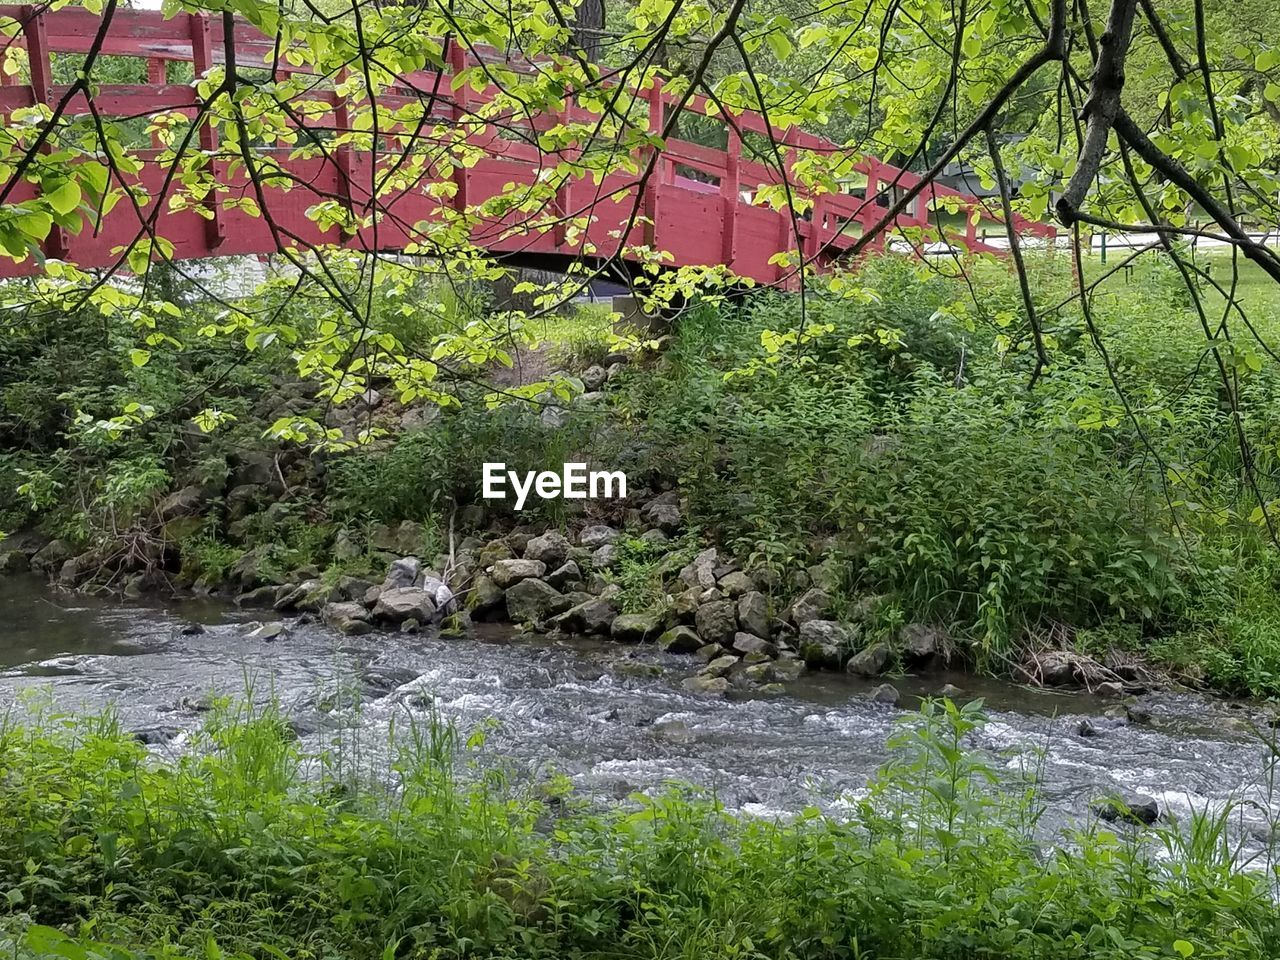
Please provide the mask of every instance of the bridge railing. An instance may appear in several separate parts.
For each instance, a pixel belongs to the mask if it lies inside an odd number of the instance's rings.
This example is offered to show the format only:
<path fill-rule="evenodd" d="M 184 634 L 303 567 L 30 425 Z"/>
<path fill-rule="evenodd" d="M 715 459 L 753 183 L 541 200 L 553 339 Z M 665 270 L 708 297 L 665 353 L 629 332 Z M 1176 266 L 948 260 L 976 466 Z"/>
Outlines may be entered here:
<path fill-rule="evenodd" d="M 919 184 L 919 176 L 869 157 L 853 167 L 866 186 L 846 193 L 813 190 L 794 176 L 791 166 L 808 152 L 831 153 L 841 147 L 800 129 L 771 126 L 758 114 L 748 111 L 727 116 L 700 94 L 682 103 L 683 112 L 703 115 L 725 126 L 727 147 L 719 150 L 673 136 L 643 158 L 653 169 L 629 186 L 643 218 L 642 239 L 661 247 L 672 207 L 691 197 L 718 207 L 718 250 L 682 253 L 683 260 L 712 258 L 733 268 L 749 264 L 755 279 L 780 283 L 795 272 L 793 266 L 769 262 L 769 253 L 799 249 L 808 261 L 834 261 L 884 218 L 893 199 Z M 97 43 L 100 54 L 144 60 L 146 83 L 96 85 L 91 106 L 99 116 L 110 118 L 144 117 L 173 110 L 193 117 L 203 104 L 193 83 L 170 82 L 170 63 L 189 63 L 196 78 L 225 63 L 229 50 L 239 69 L 271 70 L 277 79 L 310 75 L 306 64 L 292 64 L 276 42 L 245 21 L 235 20 L 228 39 L 222 18 L 188 13 L 167 19 L 155 11 L 117 10 L 104 35 L 100 17 L 76 6 L 51 11 L 37 5 L 0 5 L 0 23 L 18 27 L 16 36 L 0 36 L 0 53 L 14 46 L 25 48 L 29 65 L 27 82 L 0 70 L 0 116 L 40 103 L 52 106 L 64 100 L 70 87 L 54 82 L 53 54 L 87 54 Z M 544 169 L 572 156 L 576 147 L 544 152 L 533 137 L 520 137 L 520 122 L 512 115 L 481 116 L 501 91 L 494 87 L 481 91 L 452 83 L 461 72 L 493 62 L 522 72 L 547 69 L 543 63 L 507 60 L 500 51 L 449 43 L 446 69 L 404 75 L 375 99 L 386 114 L 408 103 L 429 103 L 429 116 L 466 128 L 466 140 L 497 162 Z M 980 252 L 1002 252 L 979 238 L 974 215 L 999 224 L 999 212 L 968 195 L 931 182 L 891 224 L 919 246 L 928 232 Z M 317 77 L 303 98 L 315 112 L 305 118 L 307 129 L 331 135 L 348 131 L 354 102 L 334 89 L 335 77 Z M 379 200 L 356 186 L 370 161 L 343 144 L 324 163 L 334 167 L 332 190 L 354 208 L 371 209 Z M 657 135 L 681 100 L 656 80 L 628 91 L 637 113 Z M 562 221 L 593 213 L 600 194 L 568 181 L 558 189 L 554 206 Z M 206 214 L 202 242 L 180 252 L 184 257 L 225 251 L 230 217 L 214 205 Z M 757 200 L 762 190 L 784 184 L 808 208 L 800 219 L 783 209 L 763 218 Z M 451 202 L 459 210 L 477 201 L 472 188 L 496 176 L 462 167 L 451 173 L 459 187 Z M 594 117 L 569 96 L 563 112 L 534 120 L 535 127 Z M 782 160 L 744 151 L 744 137 L 765 138 L 782 147 Z M 940 226 L 938 206 L 951 205 L 966 213 L 964 234 Z M 1016 217 L 1015 229 L 1049 241 L 1057 235 L 1053 227 Z M 47 256 L 67 256 L 71 240 L 56 229 L 46 245 Z M 208 156 L 217 154 L 218 134 L 208 123 L 201 128 L 199 146 Z M 67 100 L 64 116 L 87 115 L 91 105 L 82 93 Z M 563 223 L 539 250 L 568 253 Z M 632 230 L 614 225 L 619 244 L 634 241 Z M 500 237 L 510 224 L 489 223 L 489 238 Z M 883 248 L 883 233 L 869 246 Z"/>

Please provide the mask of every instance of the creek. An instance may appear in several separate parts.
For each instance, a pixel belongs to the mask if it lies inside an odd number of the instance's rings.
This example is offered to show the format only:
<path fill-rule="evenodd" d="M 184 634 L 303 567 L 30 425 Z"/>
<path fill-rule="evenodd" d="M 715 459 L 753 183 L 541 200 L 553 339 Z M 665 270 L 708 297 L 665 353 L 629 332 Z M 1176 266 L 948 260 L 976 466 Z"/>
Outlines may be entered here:
<path fill-rule="evenodd" d="M 345 725 L 331 707 L 341 691 L 357 692 L 361 705 L 347 720 L 369 734 L 361 742 L 384 743 L 389 724 L 433 710 L 465 730 L 492 720 L 485 750 L 523 775 L 566 774 L 580 792 L 606 800 L 683 781 L 712 790 L 729 809 L 757 815 L 787 815 L 812 804 L 836 814 L 864 791 L 869 777 L 887 758 L 885 740 L 902 712 L 866 700 L 869 684 L 841 675 L 809 674 L 776 697 L 709 698 L 682 692 L 679 682 L 699 665 L 691 658 L 602 642 L 520 638 L 510 627 L 481 624 L 467 640 L 384 633 L 347 638 L 318 623 L 288 622 L 287 634 L 269 642 L 247 636 L 250 623 L 266 614 L 198 600 L 160 606 L 52 592 L 34 579 L 0 579 L 0 711 L 51 700 L 60 711 L 96 711 L 110 705 L 159 752 L 179 750 L 214 694 L 276 697 L 305 741 Z M 1084 695 L 1040 691 L 970 676 L 933 675 L 895 679 L 908 707 L 951 681 L 985 702 L 990 719 L 975 744 L 992 754 L 1013 779 L 1020 768 L 1039 763 L 1048 823 L 1059 826 L 1086 820 L 1091 802 L 1112 790 L 1145 793 L 1174 815 L 1242 798 L 1241 828 L 1256 841 L 1264 838 L 1266 809 L 1280 815 L 1280 802 L 1261 787 L 1266 750 L 1255 729 L 1268 726 L 1263 708 L 1167 691 L 1143 696 L 1144 723 L 1118 723 L 1102 716 L 1113 703 Z M 1093 718 L 1097 735 L 1081 735 L 1084 718 Z"/>

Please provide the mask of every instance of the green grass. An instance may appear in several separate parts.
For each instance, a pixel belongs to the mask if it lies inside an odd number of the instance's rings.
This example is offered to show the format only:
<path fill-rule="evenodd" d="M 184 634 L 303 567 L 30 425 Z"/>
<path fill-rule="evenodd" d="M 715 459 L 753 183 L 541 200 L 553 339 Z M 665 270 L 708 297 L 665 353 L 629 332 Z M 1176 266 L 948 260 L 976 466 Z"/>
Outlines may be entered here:
<path fill-rule="evenodd" d="M 396 729 L 389 768 L 371 762 L 353 740 L 323 758 L 305 757 L 274 710 L 222 709 L 183 759 L 168 765 L 153 759 L 109 718 L 10 720 L 0 732 L 0 947 L 18 960 L 156 957 L 351 958 L 620 958 L 901 960 L 1122 960 L 1187 956 L 1263 960 L 1280 951 L 1269 854 L 1238 873 L 1227 829 L 1233 810 L 1140 834 L 1087 826 L 1045 849 L 1035 835 L 1041 803 L 1033 781 L 1021 782 L 1000 761 L 969 750 L 970 737 L 984 724 L 980 703 L 959 709 L 943 701 L 907 719 L 890 741 L 892 759 L 842 821 L 804 810 L 785 822 L 736 818 L 689 790 L 633 799 L 623 808 L 591 812 L 559 778 L 530 790 L 504 779 L 479 734 L 464 746 L 452 728 L 426 719 Z"/>

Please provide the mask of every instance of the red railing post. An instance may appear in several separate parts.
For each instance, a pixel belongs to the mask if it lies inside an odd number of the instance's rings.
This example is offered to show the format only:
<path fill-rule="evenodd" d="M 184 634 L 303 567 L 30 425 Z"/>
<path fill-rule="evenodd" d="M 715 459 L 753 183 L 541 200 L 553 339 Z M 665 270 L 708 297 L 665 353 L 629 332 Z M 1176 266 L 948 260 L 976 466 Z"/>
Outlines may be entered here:
<path fill-rule="evenodd" d="M 723 210 L 722 231 L 722 263 L 728 267 L 733 264 L 736 254 L 737 216 L 741 201 L 740 186 L 741 139 L 736 129 L 729 128 L 726 150 L 725 172 L 720 181 L 720 189 Z"/>
<path fill-rule="evenodd" d="M 454 208 L 462 214 L 469 206 L 467 169 L 463 164 L 460 157 L 453 164 L 453 179 L 457 185 L 457 190 L 454 196 Z M 456 130 L 460 130 L 467 115 L 471 90 L 469 84 L 463 83 L 453 91 L 453 105 L 452 112 Z M 456 38 L 450 38 L 449 63 L 454 79 L 466 68 L 466 52 Z"/>
<path fill-rule="evenodd" d="M 47 38 L 44 8 L 25 4 L 21 9 L 21 17 L 28 55 L 30 83 L 35 103 L 52 106 L 51 54 Z M 55 223 L 42 243 L 43 254 L 48 258 L 65 259 L 68 254 L 68 239 L 66 231 Z M 52 145 L 47 142 L 41 149 L 42 153 L 52 153 Z"/>
<path fill-rule="evenodd" d="M 212 66 L 212 48 L 210 23 L 207 14 L 187 14 L 192 45 L 192 58 L 194 75 L 198 78 L 208 72 Z M 217 189 L 211 189 L 206 200 L 206 206 L 212 216 L 205 219 L 204 229 L 206 244 L 211 251 L 217 249 L 225 238 L 225 229 L 220 213 Z M 218 145 L 217 133 L 212 124 L 207 113 L 198 133 L 200 148 L 207 158 L 210 176 L 218 180 L 218 172 L 215 157 Z"/>
<path fill-rule="evenodd" d="M 646 245 L 654 250 L 658 249 L 659 194 L 666 181 L 665 168 L 667 162 L 660 147 L 649 147 L 649 154 L 653 167 L 645 183 L 642 204 L 643 213 L 646 219 L 644 233 Z M 665 102 L 661 78 L 655 76 L 647 95 L 648 105 L 648 131 L 655 136 L 661 136 L 665 125 Z"/>

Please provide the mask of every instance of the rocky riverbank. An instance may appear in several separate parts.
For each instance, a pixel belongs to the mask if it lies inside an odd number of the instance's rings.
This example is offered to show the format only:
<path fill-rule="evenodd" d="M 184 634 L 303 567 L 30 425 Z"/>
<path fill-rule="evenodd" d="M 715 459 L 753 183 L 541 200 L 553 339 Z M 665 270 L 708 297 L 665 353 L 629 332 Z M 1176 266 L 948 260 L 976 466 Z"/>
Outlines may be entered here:
<path fill-rule="evenodd" d="M 748 567 L 715 546 L 689 545 L 680 493 L 643 491 L 622 505 L 618 525 L 578 520 L 560 528 L 496 521 L 486 531 L 461 536 L 434 557 L 421 557 L 407 552 L 425 539 L 422 527 L 413 521 L 375 527 L 369 535 L 373 556 L 386 566 L 382 578 L 303 567 L 273 578 L 261 547 L 244 551 L 220 582 L 198 581 L 184 586 L 185 593 L 223 597 L 241 607 L 268 609 L 279 616 L 257 628 L 260 640 L 286 639 L 292 618 L 321 621 L 344 634 L 437 632 L 445 637 L 465 634 L 475 621 L 503 621 L 540 634 L 608 638 L 620 644 L 653 644 L 665 651 L 697 658 L 704 665 L 683 683 L 688 691 L 719 696 L 735 691 L 778 693 L 807 670 L 842 671 L 863 678 L 962 670 L 975 664 L 976 651 L 937 624 L 909 623 L 887 632 L 876 619 L 877 596 L 838 600 L 839 570 L 834 556 L 784 575 L 769 566 Z M 1154 678 L 1133 663 L 1103 663 L 1066 651 L 1050 651 L 1027 659 L 1017 667 L 1017 678 L 1030 684 L 1083 689 L 1117 697 L 1146 692 Z M 67 542 L 18 537 L 0 555 L 0 569 L 41 573 L 63 587 L 102 592 L 115 586 L 83 577 L 98 560 L 88 554 L 73 555 Z M 638 549 L 645 555 L 649 603 L 640 609 L 623 584 L 628 554 Z M 169 526 L 194 516 L 204 502 L 202 492 L 184 489 L 168 497 L 159 509 Z M 122 591 L 133 595 L 174 584 L 162 571 L 154 570 L 126 578 Z M 879 703 L 898 704 L 899 691 L 887 681 L 868 694 Z M 339 558 L 350 537 L 339 529 L 330 547 Z M 225 505 L 231 509 L 240 498 L 234 488 Z M 958 692 L 945 685 L 938 693 Z"/>

